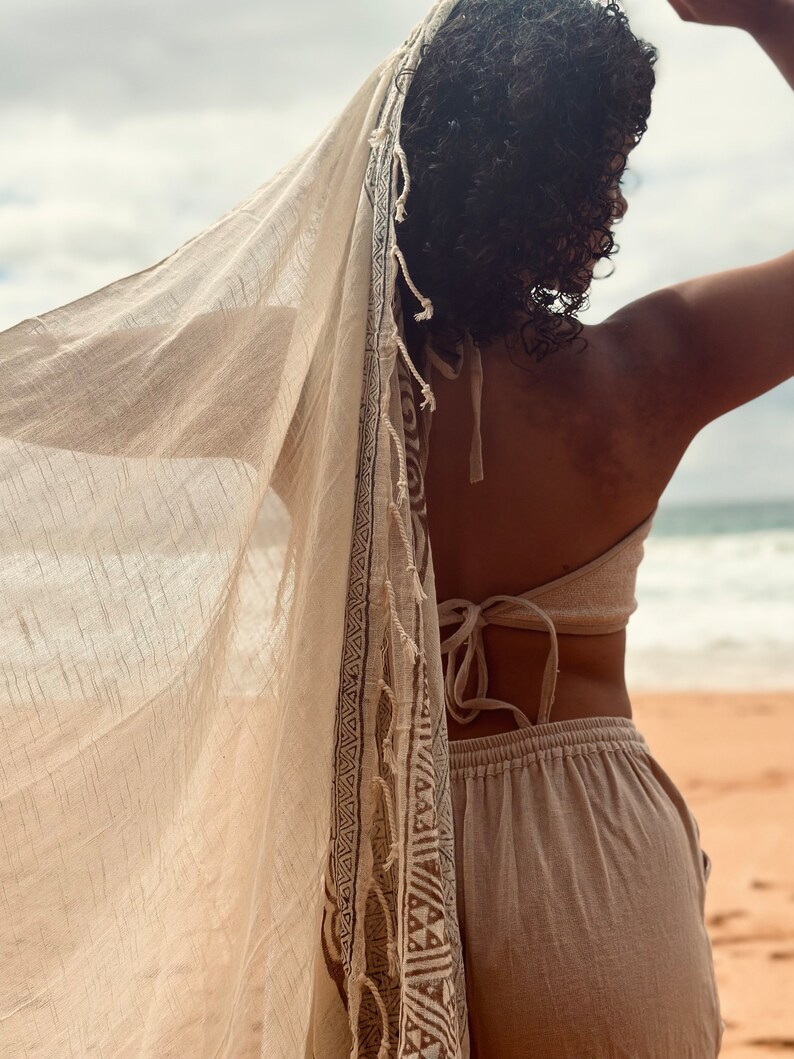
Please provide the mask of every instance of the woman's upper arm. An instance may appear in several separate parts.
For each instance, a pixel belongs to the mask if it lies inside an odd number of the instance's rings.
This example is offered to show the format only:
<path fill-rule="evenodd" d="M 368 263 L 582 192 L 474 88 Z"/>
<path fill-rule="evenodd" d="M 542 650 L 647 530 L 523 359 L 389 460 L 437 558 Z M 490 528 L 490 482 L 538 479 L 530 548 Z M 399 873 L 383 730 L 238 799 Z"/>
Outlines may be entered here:
<path fill-rule="evenodd" d="M 624 306 L 598 327 L 612 335 L 646 399 L 693 436 L 710 421 L 758 396 L 794 376 L 794 251 L 762 263 L 701 276 L 663 288 Z"/>

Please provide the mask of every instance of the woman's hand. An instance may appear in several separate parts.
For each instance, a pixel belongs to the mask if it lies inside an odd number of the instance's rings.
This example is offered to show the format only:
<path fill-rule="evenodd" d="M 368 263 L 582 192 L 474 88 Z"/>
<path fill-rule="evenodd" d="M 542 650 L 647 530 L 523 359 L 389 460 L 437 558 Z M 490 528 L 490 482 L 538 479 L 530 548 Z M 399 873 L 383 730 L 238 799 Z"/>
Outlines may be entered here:
<path fill-rule="evenodd" d="M 730 26 L 742 29 L 755 36 L 771 31 L 778 22 L 784 21 L 782 12 L 794 6 L 794 0 L 667 0 L 682 20 L 709 25 Z"/>
<path fill-rule="evenodd" d="M 751 35 L 774 62 L 792 89 L 794 89 L 794 0 L 668 0 L 669 4 L 684 21 L 710 25 L 731 26 L 743 29 Z"/>

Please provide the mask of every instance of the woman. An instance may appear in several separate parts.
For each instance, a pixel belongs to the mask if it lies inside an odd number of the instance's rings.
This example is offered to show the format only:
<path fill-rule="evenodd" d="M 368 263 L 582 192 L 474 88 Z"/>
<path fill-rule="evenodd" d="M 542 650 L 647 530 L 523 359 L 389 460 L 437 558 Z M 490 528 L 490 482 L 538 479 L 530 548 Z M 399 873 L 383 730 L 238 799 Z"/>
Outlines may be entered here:
<path fill-rule="evenodd" d="M 469 398 L 439 378 L 438 398 L 409 355 L 399 315 L 442 324 L 451 307 L 443 271 L 421 286 L 421 256 L 395 235 L 422 207 L 422 160 L 411 167 L 400 139 L 403 109 L 425 45 L 467 4 L 438 0 L 407 41 L 374 70 L 318 140 L 242 202 L 160 262 L 0 333 L 0 622 L 3 650 L 0 710 L 0 895 L 0 1055 L 329 1059 L 545 1055 L 673 1057 L 716 1054 L 721 1026 L 701 909 L 705 879 L 693 818 L 634 730 L 622 690 L 622 635 L 560 636 L 559 677 L 546 660 L 550 630 L 533 599 L 516 604 L 547 632 L 488 628 L 490 695 L 503 697 L 534 729 L 496 731 L 497 709 L 461 733 L 444 714 L 467 689 L 445 691 L 440 640 L 448 635 L 444 605 L 458 591 L 475 603 L 489 592 L 521 592 L 599 555 L 652 508 L 689 429 L 791 374 L 790 257 L 659 295 L 586 332 L 592 347 L 578 357 L 562 345 L 512 379 L 505 335 L 456 313 L 484 345 L 484 488 L 490 502 L 477 513 L 476 489 L 443 490 L 460 457 L 455 425 Z M 585 263 L 606 249 L 604 210 L 620 213 L 614 166 L 627 143 L 595 140 L 606 170 L 578 173 L 574 152 L 563 176 L 597 182 L 590 227 L 555 228 L 569 202 L 540 202 L 552 228 L 524 248 L 537 336 L 561 337 L 533 306 L 552 306 L 551 286 L 586 288 Z M 601 42 L 621 41 L 637 76 L 621 131 L 639 128 L 650 83 L 648 58 L 608 6 L 489 3 L 488 11 L 516 12 L 515 40 L 525 40 L 535 12 L 589 19 Z M 759 38 L 790 77 L 790 6 L 768 2 Z M 727 294 L 733 336 L 752 330 L 754 358 L 724 357 L 708 307 Z M 704 404 L 679 410 L 679 395 L 700 382 L 684 358 L 693 344 L 703 349 Z M 494 774 L 520 742 L 547 742 L 548 760 L 533 748 L 501 789 Z M 452 550 L 479 521 L 469 555 L 500 549 L 479 577 Z M 500 484 L 499 462 L 513 456 L 518 438 L 542 457 Z M 503 510 L 508 496 L 517 534 L 532 540 L 531 556 L 511 550 Z M 649 392 L 665 396 L 651 437 L 638 428 Z M 467 753 L 498 757 L 478 793 Z M 483 850 L 493 854 L 498 885 L 477 893 Z M 633 571 L 622 565 L 615 605 L 622 621 Z M 537 270 L 560 235 L 574 241 L 552 257 L 559 273 Z M 763 321 L 746 291 L 756 282 L 765 290 Z M 428 412 L 436 407 L 433 465 L 428 464 Z M 606 730 L 613 755 L 582 738 Z M 505 34 L 494 43 L 493 62 L 509 62 Z M 499 832 L 470 841 L 502 809 Z M 664 374 L 672 356 L 689 375 Z"/>
<path fill-rule="evenodd" d="M 401 139 L 412 175 L 411 208 L 398 236 L 416 286 L 433 297 L 433 319 L 407 325 L 413 357 L 432 377 L 436 399 L 425 484 L 444 655 L 455 829 L 458 909 L 465 961 L 473 1057 L 704 1057 L 718 1054 L 723 1029 L 702 905 L 710 866 L 690 810 L 635 728 L 624 677 L 625 625 L 634 606 L 633 581 L 657 502 L 694 435 L 709 422 L 794 375 L 794 252 L 763 264 L 689 280 L 640 298 L 593 327 L 576 323 L 595 263 L 615 249 L 609 226 L 627 210 L 619 185 L 628 154 L 646 129 L 656 51 L 634 37 L 622 12 L 588 3 L 537 2 L 526 19 L 521 3 L 461 2 L 425 50 L 403 107 Z M 669 0 L 681 19 L 740 27 L 754 35 L 794 87 L 794 5 L 720 0 Z M 553 315 L 546 308 L 559 292 L 567 312 Z"/>

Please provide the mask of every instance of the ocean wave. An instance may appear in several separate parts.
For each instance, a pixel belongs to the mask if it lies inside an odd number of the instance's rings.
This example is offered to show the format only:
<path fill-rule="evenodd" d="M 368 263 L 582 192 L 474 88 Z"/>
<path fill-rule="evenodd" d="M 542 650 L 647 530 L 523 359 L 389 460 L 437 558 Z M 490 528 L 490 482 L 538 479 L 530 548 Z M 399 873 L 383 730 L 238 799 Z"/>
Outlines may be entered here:
<path fill-rule="evenodd" d="M 703 669 L 704 679 L 719 679 L 721 668 L 728 687 L 744 680 L 754 687 L 768 669 L 772 686 L 794 685 L 794 530 L 760 530 L 740 533 L 648 538 L 637 581 L 638 609 L 631 618 L 627 632 L 627 674 L 634 667 L 653 674 L 652 686 L 677 686 L 675 671 L 665 683 L 665 668 L 678 662 L 686 671 Z"/>

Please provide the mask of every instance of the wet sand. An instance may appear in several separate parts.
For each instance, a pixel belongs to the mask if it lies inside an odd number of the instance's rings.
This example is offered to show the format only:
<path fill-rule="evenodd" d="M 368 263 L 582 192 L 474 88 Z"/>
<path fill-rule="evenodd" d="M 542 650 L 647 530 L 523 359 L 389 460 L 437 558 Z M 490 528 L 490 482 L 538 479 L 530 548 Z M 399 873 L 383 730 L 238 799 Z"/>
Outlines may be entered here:
<path fill-rule="evenodd" d="M 706 921 L 712 941 L 723 1018 L 727 1024 L 721 1054 L 734 1059 L 762 1059 L 769 1056 L 794 1055 L 794 691 L 745 693 L 701 692 L 652 693 L 636 691 L 631 694 L 635 722 L 648 741 L 651 751 L 682 792 L 699 823 L 701 844 L 713 861 L 706 898 Z"/>

